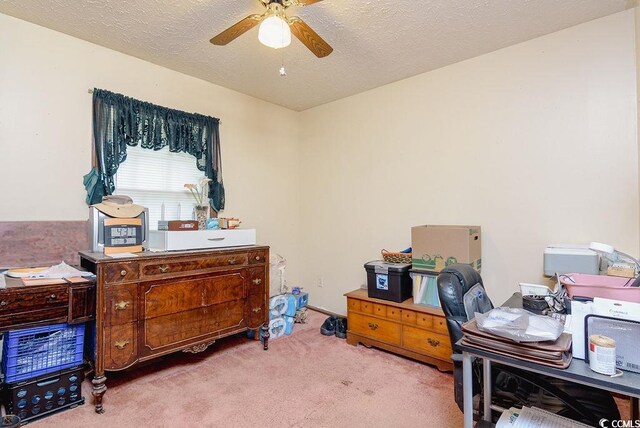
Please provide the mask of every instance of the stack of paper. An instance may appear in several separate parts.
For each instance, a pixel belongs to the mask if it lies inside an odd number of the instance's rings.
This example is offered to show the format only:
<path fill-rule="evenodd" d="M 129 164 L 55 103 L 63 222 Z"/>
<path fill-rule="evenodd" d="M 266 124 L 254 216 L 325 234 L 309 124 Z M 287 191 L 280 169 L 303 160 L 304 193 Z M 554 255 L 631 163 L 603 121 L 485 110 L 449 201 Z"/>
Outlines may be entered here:
<path fill-rule="evenodd" d="M 590 426 L 578 422 L 535 407 L 523 407 L 521 410 L 513 407 L 502 413 L 501 417 L 496 424 L 496 428 L 585 428 Z"/>

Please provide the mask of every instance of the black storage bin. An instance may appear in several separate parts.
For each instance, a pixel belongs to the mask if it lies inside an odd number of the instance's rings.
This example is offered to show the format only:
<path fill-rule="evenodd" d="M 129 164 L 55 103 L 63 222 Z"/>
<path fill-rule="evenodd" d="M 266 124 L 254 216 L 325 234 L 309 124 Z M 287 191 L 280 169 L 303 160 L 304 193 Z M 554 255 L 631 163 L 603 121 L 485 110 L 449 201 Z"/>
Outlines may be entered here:
<path fill-rule="evenodd" d="M 5 385 L 5 402 L 7 413 L 14 414 L 20 418 L 22 423 L 46 416 L 62 410 L 84 404 L 85 400 L 81 392 L 81 385 L 84 379 L 84 369 L 80 366 L 28 380 Z"/>
<path fill-rule="evenodd" d="M 373 261 L 365 264 L 364 266 L 367 272 L 368 297 L 375 298 L 397 302 L 402 302 L 412 296 L 412 282 L 409 273 L 412 264 L 390 263 L 383 261 Z"/>

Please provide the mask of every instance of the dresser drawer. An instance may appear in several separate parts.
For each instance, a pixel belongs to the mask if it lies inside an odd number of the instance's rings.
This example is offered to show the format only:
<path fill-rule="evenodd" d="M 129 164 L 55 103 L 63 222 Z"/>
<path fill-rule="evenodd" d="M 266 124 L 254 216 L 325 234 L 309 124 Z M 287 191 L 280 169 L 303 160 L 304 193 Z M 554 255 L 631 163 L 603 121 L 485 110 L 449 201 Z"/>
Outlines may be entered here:
<path fill-rule="evenodd" d="M 25 289 L 20 289 L 18 293 L 8 289 L 0 294 L 0 316 L 21 312 L 40 310 L 62 306 L 68 307 L 69 297 L 68 289 L 66 285 L 54 285 L 50 286 L 40 286 L 31 290 Z"/>
<path fill-rule="evenodd" d="M 254 268 L 247 269 L 247 281 L 248 293 L 249 295 L 260 294 L 264 297 L 265 291 L 266 286 L 267 288 L 266 272 L 265 267 L 258 267 Z"/>
<path fill-rule="evenodd" d="M 402 335 L 403 346 L 410 350 L 435 357 L 444 360 L 449 361 L 452 353 L 449 341 L 449 337 L 447 336 L 430 331 L 404 325 Z"/>
<path fill-rule="evenodd" d="M 105 328 L 105 342 L 104 346 L 105 356 L 105 368 L 115 370 L 125 368 L 135 362 L 137 358 L 137 323 L 129 323 Z"/>
<path fill-rule="evenodd" d="M 403 323 L 408 324 L 416 324 L 417 322 L 417 316 L 416 312 L 408 310 L 403 309 L 402 312 L 402 319 Z"/>
<path fill-rule="evenodd" d="M 446 320 L 444 316 L 443 317 L 437 316 L 433 316 L 433 328 L 434 330 L 444 334 L 448 335 L 448 329 L 446 324 Z"/>
<path fill-rule="evenodd" d="M 266 250 L 259 250 L 255 251 L 250 251 L 248 254 L 248 263 L 251 264 L 261 264 L 266 262 L 268 258 L 268 254 Z"/>
<path fill-rule="evenodd" d="M 419 327 L 428 328 L 432 328 L 433 326 L 433 316 L 429 314 L 421 313 L 417 313 L 416 319 L 416 323 Z"/>
<path fill-rule="evenodd" d="M 266 298 L 264 294 L 261 295 L 251 295 L 247 302 L 247 317 L 249 321 L 248 326 L 250 328 L 257 328 L 267 321 L 267 314 Z"/>
<path fill-rule="evenodd" d="M 355 333 L 375 339 L 386 343 L 398 345 L 401 343 L 401 325 L 397 323 L 355 313 L 349 313 L 348 328 Z M 368 302 L 362 302 L 363 304 Z"/>
<path fill-rule="evenodd" d="M 149 319 L 147 319 L 140 323 L 140 327 L 143 331 L 143 342 L 140 347 L 141 357 L 164 352 L 199 341 L 201 342 L 209 338 L 218 338 L 225 333 L 242 329 L 247 327 L 247 321 L 245 317 L 246 302 L 241 299 L 216 305 L 198 308 Z"/>
<path fill-rule="evenodd" d="M 107 286 L 105 303 L 106 307 L 106 320 L 108 325 L 119 325 L 133 322 L 137 320 L 137 284 L 121 284 L 119 285 Z"/>
<path fill-rule="evenodd" d="M 399 321 L 402 319 L 402 312 L 399 308 L 391 306 L 387 306 L 386 313 L 386 318 L 394 320 Z"/>
<path fill-rule="evenodd" d="M 362 300 L 364 301 L 360 301 L 360 311 L 367 314 L 372 314 L 373 312 L 373 303 L 366 301 Z"/>
<path fill-rule="evenodd" d="M 137 262 L 123 262 L 119 263 L 109 263 L 104 266 L 104 280 L 106 284 L 114 283 L 118 283 L 137 280 L 139 276 L 139 266 Z"/>
<path fill-rule="evenodd" d="M 242 271 L 236 271 L 232 273 L 220 273 L 203 277 L 152 282 L 144 286 L 141 297 L 144 310 L 144 318 L 148 319 L 177 313 L 227 302 L 245 299 L 245 277 Z"/>
<path fill-rule="evenodd" d="M 247 264 L 247 252 L 243 253 L 237 253 L 204 257 L 180 259 L 173 259 L 161 261 L 146 262 L 142 266 L 141 272 L 143 278 L 163 277 L 171 277 L 182 274 L 197 274 L 209 271 L 213 269 L 226 267 L 243 266 Z M 179 232 L 182 233 L 190 233 L 188 232 Z"/>
<path fill-rule="evenodd" d="M 347 301 L 348 311 L 354 311 L 359 312 L 361 307 L 361 301 L 356 299 L 350 298 L 348 298 Z"/>
<path fill-rule="evenodd" d="M 386 317 L 387 311 L 387 306 L 382 304 L 373 303 L 373 314 L 380 317 Z"/>

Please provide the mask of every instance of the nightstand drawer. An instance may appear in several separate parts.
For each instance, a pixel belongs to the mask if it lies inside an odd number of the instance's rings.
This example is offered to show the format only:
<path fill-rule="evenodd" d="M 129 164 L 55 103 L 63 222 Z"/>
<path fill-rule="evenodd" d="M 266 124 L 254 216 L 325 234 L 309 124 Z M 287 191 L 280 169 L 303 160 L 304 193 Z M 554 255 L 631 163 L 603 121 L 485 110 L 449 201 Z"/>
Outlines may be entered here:
<path fill-rule="evenodd" d="M 348 328 L 355 333 L 364 336 L 387 343 L 399 345 L 401 341 L 401 325 L 397 323 L 354 313 L 349 315 Z"/>

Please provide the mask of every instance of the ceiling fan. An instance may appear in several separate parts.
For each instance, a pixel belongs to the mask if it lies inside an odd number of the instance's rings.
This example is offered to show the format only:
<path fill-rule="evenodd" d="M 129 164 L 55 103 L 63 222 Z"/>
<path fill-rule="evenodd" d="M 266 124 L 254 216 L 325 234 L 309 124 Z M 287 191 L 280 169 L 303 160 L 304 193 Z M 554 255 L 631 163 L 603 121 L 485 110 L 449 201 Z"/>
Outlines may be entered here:
<path fill-rule="evenodd" d="M 235 24 L 214 37 L 209 41 L 215 45 L 226 45 L 255 26 L 260 24 L 259 39 L 262 43 L 270 47 L 277 48 L 287 47 L 291 40 L 291 32 L 312 52 L 319 58 L 329 55 L 334 49 L 325 41 L 300 18 L 296 16 L 288 17 L 285 11 L 291 6 L 307 6 L 323 0 L 258 0 L 266 9 L 265 13 L 250 15 Z"/>

